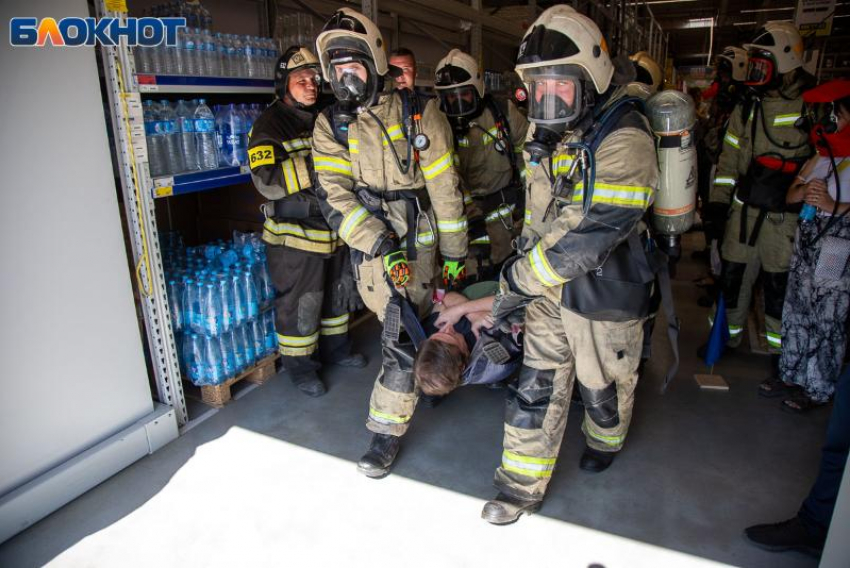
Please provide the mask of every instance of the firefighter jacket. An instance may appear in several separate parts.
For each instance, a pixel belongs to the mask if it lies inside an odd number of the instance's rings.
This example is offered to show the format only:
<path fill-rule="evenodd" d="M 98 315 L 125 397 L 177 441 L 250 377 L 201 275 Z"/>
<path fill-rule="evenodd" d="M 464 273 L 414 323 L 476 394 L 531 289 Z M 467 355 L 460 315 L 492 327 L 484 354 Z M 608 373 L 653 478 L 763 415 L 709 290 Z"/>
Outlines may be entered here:
<path fill-rule="evenodd" d="M 494 194 L 515 181 L 511 157 L 506 153 L 513 151 L 518 174 L 524 171 L 522 152 L 529 125 L 526 117 L 522 115 L 511 101 L 507 101 L 507 112 L 505 118 L 508 123 L 504 131 L 498 127 L 491 105 L 487 105 L 479 116 L 470 122 L 470 128 L 465 134 L 456 136 L 456 143 L 458 158 L 458 170 L 465 189 L 474 197 L 483 197 Z M 501 139 L 506 133 L 510 136 L 509 142 Z M 501 152 L 496 148 L 501 145 L 505 149 Z M 497 140 L 502 140 L 500 145 Z"/>
<path fill-rule="evenodd" d="M 331 230 L 321 213 L 312 180 L 313 166 L 311 155 L 311 136 L 315 118 L 313 113 L 292 107 L 277 100 L 257 119 L 250 134 L 248 152 L 253 183 L 259 192 L 273 203 L 266 208 L 266 218 L 263 231 L 263 241 L 271 245 L 283 246 L 320 254 L 330 254 L 343 244 L 336 232 Z"/>
<path fill-rule="evenodd" d="M 807 144 L 808 134 L 794 125 L 801 118 L 804 108 L 802 93 L 807 87 L 806 75 L 798 73 L 793 81 L 783 89 L 783 97 L 777 92 L 769 92 L 765 95 L 749 101 L 739 102 L 732 113 L 722 141 L 722 148 L 717 166 L 709 201 L 727 205 L 732 202 L 735 188 L 748 172 L 755 158 L 767 154 L 774 158 L 798 159 L 800 163 L 811 154 L 811 147 Z M 787 186 L 774 188 L 782 195 L 777 199 L 783 202 Z"/>
<path fill-rule="evenodd" d="M 577 130 L 566 134 L 551 156 L 528 170 L 525 218 L 520 244 L 521 257 L 510 266 L 507 276 L 511 289 L 527 296 L 545 296 L 555 302 L 561 302 L 563 284 L 602 266 L 612 251 L 635 231 L 653 200 L 659 177 L 655 145 L 647 120 L 639 111 L 631 110 L 622 117 L 614 128 L 601 142 L 594 153 L 595 175 L 592 197 L 587 214 L 583 213 L 584 192 L 580 164 L 570 173 L 578 151 L 566 148 L 565 143 L 583 141 L 584 132 Z M 618 88 L 610 98 L 605 108 L 626 95 L 625 88 Z M 554 199 L 553 187 L 572 185 L 573 189 Z"/>
<path fill-rule="evenodd" d="M 421 193 L 419 201 L 422 211 L 433 211 L 433 221 L 427 235 L 416 235 L 418 243 L 438 241 L 442 257 L 457 260 L 467 258 L 467 225 L 457 172 L 454 166 L 452 133 L 446 118 L 438 108 L 435 100 L 429 100 L 421 113 L 420 128 L 430 139 L 430 147 L 418 153 L 418 160 L 403 174 L 389 145 L 393 143 L 400 160 L 406 160 L 408 145 L 403 117 L 403 104 L 399 94 L 394 92 L 382 97 L 377 105 L 362 113 L 348 125 L 346 145 L 334 131 L 333 112 L 323 113 L 317 119 L 313 135 L 313 153 L 322 207 L 329 224 L 349 246 L 374 257 L 385 238 L 393 231 L 402 239 L 406 238 L 408 230 L 404 212 L 405 204 L 390 194 L 397 191 Z M 357 192 L 363 189 L 382 198 L 379 211 L 360 202 Z M 385 135 L 376 118 L 387 128 Z"/>

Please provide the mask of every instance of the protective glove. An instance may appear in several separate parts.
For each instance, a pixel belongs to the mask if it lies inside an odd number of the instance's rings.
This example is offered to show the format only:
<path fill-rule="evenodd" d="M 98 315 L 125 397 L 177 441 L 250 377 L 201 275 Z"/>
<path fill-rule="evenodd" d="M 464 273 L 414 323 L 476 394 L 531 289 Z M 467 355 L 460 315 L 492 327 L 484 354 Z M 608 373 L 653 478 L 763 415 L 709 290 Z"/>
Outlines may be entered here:
<path fill-rule="evenodd" d="M 716 202 L 709 202 L 703 208 L 702 212 L 704 223 L 704 228 L 707 241 L 717 240 L 722 242 L 729 213 L 729 205 L 724 203 Z"/>
<path fill-rule="evenodd" d="M 404 287 L 408 284 L 411 274 L 409 265 L 403 251 L 397 249 L 383 255 L 383 264 L 386 273 L 395 287 Z"/>
<path fill-rule="evenodd" d="M 456 260 L 445 258 L 443 266 L 443 283 L 446 290 L 458 289 L 466 277 L 466 272 L 465 265 L 463 260 Z"/>
<path fill-rule="evenodd" d="M 363 303 L 358 291 L 355 279 L 353 274 L 352 263 L 345 263 L 339 279 L 334 285 L 333 306 L 336 313 L 353 313 L 363 308 Z"/>

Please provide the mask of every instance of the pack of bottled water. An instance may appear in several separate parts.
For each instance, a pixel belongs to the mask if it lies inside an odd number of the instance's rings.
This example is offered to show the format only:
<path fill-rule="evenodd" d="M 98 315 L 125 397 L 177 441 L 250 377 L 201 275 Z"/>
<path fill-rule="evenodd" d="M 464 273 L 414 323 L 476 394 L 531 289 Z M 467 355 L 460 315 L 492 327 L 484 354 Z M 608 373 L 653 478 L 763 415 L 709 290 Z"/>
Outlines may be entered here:
<path fill-rule="evenodd" d="M 160 239 L 166 276 L 168 300 L 182 371 L 192 383 L 199 386 L 220 384 L 274 352 L 277 347 L 273 303 L 275 292 L 268 269 L 264 245 L 255 234 L 237 234 L 231 242 L 218 241 L 195 247 L 185 247 L 179 233 L 163 233 Z"/>
<path fill-rule="evenodd" d="M 254 122 L 264 110 L 260 103 L 216 105 L 214 112 L 206 103 L 206 99 L 179 100 L 175 103 L 164 100 L 158 102 L 150 100 L 144 102 L 144 117 L 150 170 L 153 177 L 215 169 L 220 167 L 247 165 L 248 136 Z"/>

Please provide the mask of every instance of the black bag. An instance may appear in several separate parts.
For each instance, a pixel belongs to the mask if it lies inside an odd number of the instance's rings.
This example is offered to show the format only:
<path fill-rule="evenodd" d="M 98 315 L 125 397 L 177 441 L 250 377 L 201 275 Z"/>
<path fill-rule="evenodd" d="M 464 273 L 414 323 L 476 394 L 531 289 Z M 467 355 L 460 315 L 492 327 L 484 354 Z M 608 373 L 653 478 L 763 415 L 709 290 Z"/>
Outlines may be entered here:
<path fill-rule="evenodd" d="M 799 159 L 783 158 L 777 154 L 776 157 L 781 158 L 786 162 L 794 164 L 794 171 L 789 172 L 773 169 L 762 164 L 757 159 L 753 159 L 746 173 L 737 183 L 736 192 L 739 199 L 749 206 L 756 207 L 771 213 L 782 213 L 790 210 L 786 200 L 786 193 L 803 164 L 805 160 Z"/>
<path fill-rule="evenodd" d="M 609 255 L 602 266 L 568 282 L 563 286 L 561 302 L 564 308 L 589 319 L 597 321 L 628 321 L 648 317 L 652 311 L 652 296 L 656 274 L 667 261 L 666 256 L 656 248 L 653 252 L 646 251 L 636 231 L 633 231 L 626 240 L 619 244 Z"/>

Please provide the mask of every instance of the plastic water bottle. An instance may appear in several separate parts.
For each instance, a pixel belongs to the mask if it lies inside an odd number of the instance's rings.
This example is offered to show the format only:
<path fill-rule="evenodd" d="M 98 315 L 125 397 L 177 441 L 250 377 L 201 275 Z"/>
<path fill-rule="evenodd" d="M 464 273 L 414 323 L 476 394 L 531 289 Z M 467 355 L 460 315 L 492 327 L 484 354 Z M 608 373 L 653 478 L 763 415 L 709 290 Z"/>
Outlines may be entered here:
<path fill-rule="evenodd" d="M 167 160 L 164 156 L 164 139 L 160 131 L 159 122 L 159 105 L 149 100 L 144 102 L 144 120 L 147 144 L 148 148 L 148 159 L 151 177 L 161 176 L 166 174 L 165 168 L 167 164 Z"/>
<path fill-rule="evenodd" d="M 239 71 L 237 55 L 237 49 L 235 37 L 233 34 L 227 34 L 226 38 L 227 44 L 228 72 L 228 76 L 233 77 L 239 77 Z"/>
<path fill-rule="evenodd" d="M 167 288 L 168 304 L 170 309 L 173 329 L 175 333 L 181 332 L 184 328 L 184 322 L 182 306 L 182 302 L 183 288 L 182 283 L 177 280 L 173 279 L 168 281 Z"/>
<path fill-rule="evenodd" d="M 215 279 L 215 284 L 220 300 L 220 308 L 222 333 L 232 330 L 234 324 L 232 311 L 233 301 L 232 283 L 225 272 L 217 272 Z"/>
<path fill-rule="evenodd" d="M 179 133 L 181 150 L 186 170 L 192 171 L 200 169 L 195 133 L 195 120 L 188 103 L 181 99 L 176 106 L 177 128 Z"/>
<path fill-rule="evenodd" d="M 202 300 L 203 326 L 206 335 L 213 336 L 218 336 L 222 331 L 222 307 L 220 290 L 211 282 L 207 282 L 204 286 Z"/>
<path fill-rule="evenodd" d="M 145 74 L 153 73 L 153 69 L 150 48 L 140 46 L 133 48 L 134 52 L 136 68 L 136 73 L 147 73 Z"/>
<path fill-rule="evenodd" d="M 194 112 L 194 130 L 195 142 L 199 168 L 203 170 L 214 169 L 218 167 L 219 160 L 215 132 L 215 118 L 211 110 L 206 104 L 205 99 L 200 99 L 197 107 Z"/>
<path fill-rule="evenodd" d="M 195 59 L 194 68 L 196 77 L 204 75 L 205 69 L 205 62 L 204 60 L 206 47 L 204 41 L 203 31 L 199 27 L 193 28 L 193 35 L 195 42 L 195 48 L 194 55 Z"/>
<path fill-rule="evenodd" d="M 238 262 L 239 258 L 236 252 L 232 249 L 228 249 L 219 254 L 216 258 L 216 262 L 226 269 L 232 266 Z"/>
<path fill-rule="evenodd" d="M 228 55 L 228 49 L 225 34 L 219 33 L 215 33 L 215 41 L 217 49 L 218 63 L 219 75 L 225 77 L 229 76 Z"/>
<path fill-rule="evenodd" d="M 255 363 L 257 356 L 252 335 L 249 324 L 247 322 L 238 328 L 238 332 L 240 335 L 240 341 L 243 341 L 246 363 L 249 366 Z"/>
<path fill-rule="evenodd" d="M 250 78 L 254 78 L 259 76 L 260 64 L 260 58 L 259 47 L 257 43 L 257 38 L 247 36 L 245 39 L 245 59 L 247 75 Z"/>
<path fill-rule="evenodd" d="M 218 337 L 220 350 L 222 357 L 222 364 L 225 378 L 230 378 L 236 374 L 236 364 L 232 346 L 232 332 L 227 332 L 222 334 Z"/>
<path fill-rule="evenodd" d="M 799 214 L 799 219 L 804 222 L 810 222 L 814 220 L 817 212 L 817 208 L 810 204 L 804 203 L 802 208 Z"/>
<path fill-rule="evenodd" d="M 253 340 L 253 345 L 256 359 L 261 359 L 265 353 L 265 340 L 264 327 L 260 317 L 250 321 L 247 325 L 251 339 Z"/>
<path fill-rule="evenodd" d="M 187 37 L 187 28 L 179 28 L 177 32 L 177 49 L 175 53 L 175 70 L 178 75 L 186 75 L 187 73 L 186 49 Z"/>
<path fill-rule="evenodd" d="M 259 259 L 252 267 L 255 283 L 258 293 L 258 300 L 263 304 L 274 299 L 275 295 L 275 291 L 271 279 L 265 254 L 262 254 Z"/>
<path fill-rule="evenodd" d="M 182 296 L 182 304 L 184 319 L 184 329 L 197 333 L 200 328 L 199 323 L 199 307 L 196 281 L 189 277 L 184 284 Z"/>
<path fill-rule="evenodd" d="M 263 320 L 265 351 L 268 355 L 274 352 L 277 347 L 278 343 L 275 325 L 275 309 L 269 309 L 263 313 L 262 319 Z"/>
<path fill-rule="evenodd" d="M 192 332 L 188 332 L 183 335 L 182 355 L 187 375 L 191 382 L 196 385 L 204 385 L 203 357 L 203 345 L 200 336 Z"/>
<path fill-rule="evenodd" d="M 216 118 L 216 126 L 222 139 L 220 162 L 226 166 L 239 166 L 247 163 L 247 151 L 248 131 L 246 127 L 244 116 L 238 110 L 235 104 L 230 103 Z"/>
<path fill-rule="evenodd" d="M 253 114 L 249 105 L 245 103 L 240 103 L 238 106 L 238 110 L 243 116 L 245 123 L 246 134 L 250 132 L 253 126 L 255 118 Z M 247 147 L 248 140 L 247 137 L 245 142 Z"/>
<path fill-rule="evenodd" d="M 244 291 L 244 295 L 246 300 L 247 314 L 247 318 L 250 320 L 255 319 L 259 313 L 258 293 L 252 273 L 250 269 L 242 269 L 240 276 L 240 284 Z"/>
<path fill-rule="evenodd" d="M 164 145 L 164 152 L 167 162 L 167 172 L 173 174 L 178 173 L 184 170 L 184 166 L 180 146 L 179 134 L 177 130 L 176 115 L 170 104 L 166 99 L 160 102 L 160 120 L 159 124 L 163 131 L 165 140 Z"/>
<path fill-rule="evenodd" d="M 243 78 L 247 76 L 247 67 L 245 43 L 245 36 L 234 35 L 234 42 L 236 63 L 235 67 L 237 71 L 235 76 Z"/>
<path fill-rule="evenodd" d="M 238 331 L 239 327 L 234 327 L 231 333 L 228 334 L 231 344 L 231 350 L 233 354 L 236 372 L 240 372 L 246 368 L 248 364 L 246 359 L 244 341 Z"/>
<path fill-rule="evenodd" d="M 233 291 L 233 308 L 232 312 L 233 316 L 234 326 L 238 326 L 244 323 L 248 318 L 248 311 L 246 301 L 244 288 L 240 284 L 240 280 L 241 276 L 240 271 L 235 264 L 234 268 L 228 275 L 231 281 L 231 287 Z"/>
<path fill-rule="evenodd" d="M 208 29 L 203 31 L 202 39 L 203 51 L 203 75 L 210 77 L 218 76 L 220 72 L 218 48 L 216 44 L 215 37 Z"/>
<path fill-rule="evenodd" d="M 203 341 L 204 367 L 203 377 L 208 383 L 214 385 L 221 384 L 224 380 L 225 376 L 219 339 L 216 337 L 204 336 Z"/>

